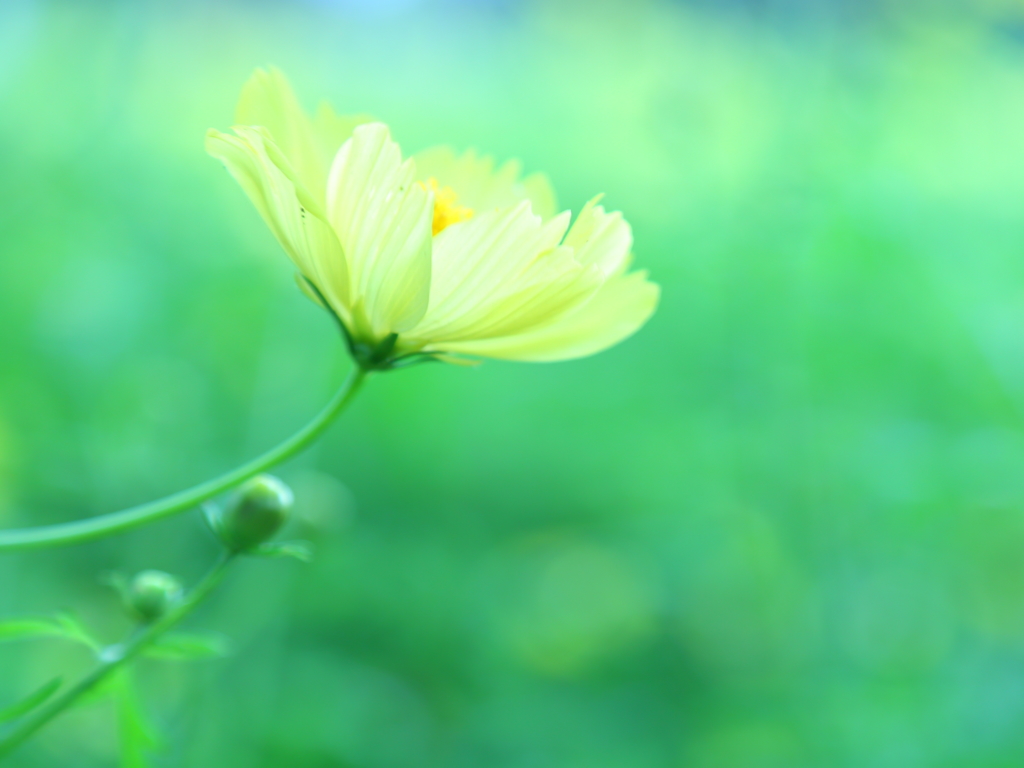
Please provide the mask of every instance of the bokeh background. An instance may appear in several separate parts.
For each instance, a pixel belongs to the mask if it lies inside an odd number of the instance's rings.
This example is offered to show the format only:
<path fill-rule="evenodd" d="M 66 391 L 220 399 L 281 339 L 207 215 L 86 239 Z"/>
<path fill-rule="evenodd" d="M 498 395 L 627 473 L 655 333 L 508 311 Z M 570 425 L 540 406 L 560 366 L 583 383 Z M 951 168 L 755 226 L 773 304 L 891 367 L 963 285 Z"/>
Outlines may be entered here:
<path fill-rule="evenodd" d="M 439 143 L 478 148 L 550 173 L 564 206 L 576 209 L 599 190 L 634 223 L 637 259 L 664 287 L 661 310 L 637 337 L 593 359 L 553 365 L 428 366 L 378 377 L 317 448 L 279 469 L 297 491 L 299 519 L 288 533 L 315 541 L 316 562 L 246 561 L 190 624 L 233 639 L 228 659 L 139 665 L 138 694 L 162 742 L 148 764 L 205 768 L 812 768 L 1014 767 L 1024 761 L 1024 2 L 788 0 L 387 0 L 207 2 L 0 0 L 0 525 L 11 527 L 74 519 L 142 502 L 219 473 L 286 437 L 321 408 L 348 367 L 333 325 L 293 287 L 290 265 L 234 182 L 201 148 L 206 128 L 229 126 L 238 88 L 257 64 L 283 67 L 310 108 L 325 96 L 341 111 L 382 117 L 408 152 Z M 90 545 L 0 557 L 0 617 L 73 611 L 109 642 L 129 628 L 102 574 L 160 567 L 194 581 L 216 552 L 196 513 Z M 68 714 L 8 761 L 12 768 L 141 766 L 119 755 L 114 707 L 101 699 Z M 0 644 L 0 707 L 60 674 L 73 677 L 90 665 L 87 652 L 52 639 Z"/>

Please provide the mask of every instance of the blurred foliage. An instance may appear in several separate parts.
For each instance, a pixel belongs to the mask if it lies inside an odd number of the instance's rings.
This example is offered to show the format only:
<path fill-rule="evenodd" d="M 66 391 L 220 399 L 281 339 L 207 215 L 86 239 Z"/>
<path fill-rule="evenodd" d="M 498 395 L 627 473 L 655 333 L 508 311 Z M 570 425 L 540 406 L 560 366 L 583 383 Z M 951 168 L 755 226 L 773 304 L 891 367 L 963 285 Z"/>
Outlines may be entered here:
<path fill-rule="evenodd" d="M 548 366 L 489 362 L 475 371 L 434 365 L 378 377 L 319 447 L 279 470 L 296 491 L 299 522 L 287 533 L 316 543 L 314 563 L 248 561 L 190 625 L 232 637 L 232 656 L 182 665 L 142 662 L 135 692 L 161 738 L 155 766 L 601 768 L 1004 767 L 1024 762 L 1024 218 L 1024 3 L 905 2 L 433 1 L 206 2 L 1 0 L 0 34 L 0 525 L 28 525 L 98 514 L 164 494 L 224 470 L 291 433 L 326 401 L 347 366 L 332 324 L 294 288 L 288 263 L 235 184 L 201 149 L 206 127 L 227 127 L 238 88 L 255 65 L 282 66 L 311 106 L 322 94 L 342 110 L 385 118 L 407 151 L 439 143 L 478 147 L 550 174 L 565 206 L 576 208 L 598 190 L 635 225 L 637 259 L 665 286 L 662 310 L 638 337 L 594 359 Z M 110 641 L 128 628 L 101 574 L 158 567 L 193 582 L 216 551 L 196 513 L 91 545 L 0 558 L 0 617 L 73 610 Z M 8 761 L 12 768 L 114 765 L 118 724 L 143 715 L 98 703 L 71 713 Z M 0 708 L 89 666 L 83 649 L 47 640 L 0 645 Z"/>

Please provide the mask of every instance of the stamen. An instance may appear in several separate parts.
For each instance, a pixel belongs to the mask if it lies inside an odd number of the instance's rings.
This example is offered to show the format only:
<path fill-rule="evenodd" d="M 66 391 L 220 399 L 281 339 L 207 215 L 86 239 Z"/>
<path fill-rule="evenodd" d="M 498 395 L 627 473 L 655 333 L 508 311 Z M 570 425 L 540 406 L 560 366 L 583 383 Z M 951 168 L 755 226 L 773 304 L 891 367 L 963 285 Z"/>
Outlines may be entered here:
<path fill-rule="evenodd" d="M 467 220 L 473 216 L 474 212 L 471 208 L 457 205 L 457 196 L 454 190 L 446 186 L 442 187 L 435 178 L 431 177 L 425 183 L 421 182 L 424 188 L 434 193 L 435 202 L 432 229 L 435 236 L 449 226 L 456 223 Z"/>

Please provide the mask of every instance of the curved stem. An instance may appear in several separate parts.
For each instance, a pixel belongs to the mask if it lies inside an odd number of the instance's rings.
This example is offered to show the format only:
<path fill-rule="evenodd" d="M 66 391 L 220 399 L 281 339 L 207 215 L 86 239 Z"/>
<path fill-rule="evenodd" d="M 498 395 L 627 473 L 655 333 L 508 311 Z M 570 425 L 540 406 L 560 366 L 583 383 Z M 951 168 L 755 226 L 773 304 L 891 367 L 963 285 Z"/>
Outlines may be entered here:
<path fill-rule="evenodd" d="M 368 373 L 356 366 L 326 407 L 304 428 L 274 448 L 255 459 L 218 477 L 164 498 L 117 512 L 77 521 L 34 528 L 0 531 L 0 553 L 19 550 L 84 542 L 134 528 L 156 520 L 188 510 L 294 456 L 314 441 L 345 408 L 354 397 Z"/>
<path fill-rule="evenodd" d="M 197 607 L 221 581 L 234 555 L 225 550 L 208 573 L 178 605 L 161 618 L 142 628 L 124 643 L 106 648 L 100 655 L 100 664 L 89 674 L 75 685 L 56 697 L 24 719 L 8 736 L 0 741 L 0 761 L 36 732 L 69 707 L 84 694 L 93 689 L 111 674 L 137 656 L 154 641 L 176 625 Z"/>

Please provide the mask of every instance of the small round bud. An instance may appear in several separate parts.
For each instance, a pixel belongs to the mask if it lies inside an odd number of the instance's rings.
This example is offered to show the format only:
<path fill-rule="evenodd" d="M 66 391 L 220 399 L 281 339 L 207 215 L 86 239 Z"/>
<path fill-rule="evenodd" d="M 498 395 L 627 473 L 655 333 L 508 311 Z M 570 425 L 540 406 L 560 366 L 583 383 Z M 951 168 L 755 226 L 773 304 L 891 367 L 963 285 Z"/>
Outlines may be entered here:
<path fill-rule="evenodd" d="M 286 522 L 294 500 L 293 494 L 289 487 L 275 477 L 268 475 L 260 475 L 242 485 L 229 500 L 220 517 L 219 532 L 226 546 L 233 551 L 242 552 L 253 549 L 271 538 Z"/>
<path fill-rule="evenodd" d="M 148 570 L 139 573 L 133 578 L 124 594 L 126 604 L 131 613 L 141 620 L 149 622 L 160 618 L 181 599 L 183 592 L 180 582 L 173 576 L 162 571 Z"/>

